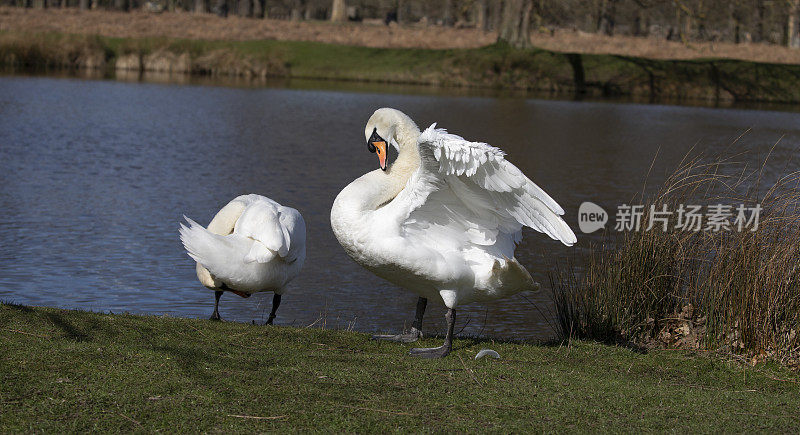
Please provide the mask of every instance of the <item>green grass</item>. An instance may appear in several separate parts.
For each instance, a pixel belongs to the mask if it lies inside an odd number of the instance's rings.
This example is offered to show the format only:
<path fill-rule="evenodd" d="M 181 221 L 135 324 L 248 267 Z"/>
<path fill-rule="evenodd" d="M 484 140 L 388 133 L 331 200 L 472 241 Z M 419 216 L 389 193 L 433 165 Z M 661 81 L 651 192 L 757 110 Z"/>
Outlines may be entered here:
<path fill-rule="evenodd" d="M 585 55 L 561 53 L 534 48 L 522 50 L 499 44 L 473 49 L 385 49 L 337 45 L 313 42 L 264 40 L 240 41 L 217 41 L 157 38 L 119 38 L 49 33 L 21 33 L 5 31 L 0 33 L 0 65 L 19 68 L 103 68 L 113 72 L 117 60 L 126 55 L 144 56 L 166 52 L 189 55 L 193 74 L 329 79 L 370 82 L 465 87 L 532 90 L 563 94 L 579 91 L 590 96 L 630 96 L 673 101 L 760 101 L 782 103 L 800 103 L 800 65 L 769 64 L 735 60 L 707 59 L 684 61 L 657 60 L 613 55 Z"/>
<path fill-rule="evenodd" d="M 343 331 L 261 326 L 164 317 L 101 314 L 3 304 L 0 313 L 0 432 L 129 431 L 311 431 L 511 431 L 618 430 L 737 431 L 761 430 L 796 431 L 800 425 L 800 387 L 798 375 L 773 365 L 746 366 L 707 355 L 680 351 L 652 351 L 644 355 L 625 348 L 580 341 L 562 345 L 543 345 L 468 339 L 456 339 L 454 352 L 444 360 L 420 360 L 406 356 L 409 345 L 369 341 L 368 335 Z M 498 351 L 503 359 L 472 359 L 482 347 Z M 423 345 L 439 345 L 439 339 L 425 339 Z"/>

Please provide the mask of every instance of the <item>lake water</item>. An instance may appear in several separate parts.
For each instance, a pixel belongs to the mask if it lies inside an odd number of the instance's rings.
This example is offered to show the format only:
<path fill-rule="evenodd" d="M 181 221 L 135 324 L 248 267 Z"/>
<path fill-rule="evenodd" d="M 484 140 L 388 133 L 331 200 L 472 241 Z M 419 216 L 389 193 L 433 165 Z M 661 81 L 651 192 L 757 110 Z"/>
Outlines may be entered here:
<path fill-rule="evenodd" d="M 577 208 L 582 201 L 594 201 L 612 212 L 640 191 L 649 166 L 658 152 L 648 184 L 655 186 L 691 147 L 721 151 L 749 130 L 736 144 L 763 155 L 778 141 L 765 173 L 778 174 L 800 143 L 800 114 L 788 112 L 526 99 L 521 97 L 404 95 L 373 85 L 368 91 L 338 90 L 334 82 L 312 89 L 242 88 L 27 77 L 0 77 L 0 294 L 2 300 L 26 304 L 108 311 L 208 318 L 213 308 L 213 293 L 197 283 L 193 262 L 184 252 L 178 238 L 178 224 L 184 214 L 204 224 L 235 195 L 258 192 L 301 211 L 308 225 L 308 255 L 302 275 L 293 282 L 278 312 L 276 324 L 323 326 L 373 332 L 398 331 L 412 322 L 417 297 L 371 275 L 348 258 L 331 234 L 328 211 L 337 193 L 352 180 L 377 166 L 376 158 L 364 147 L 363 126 L 375 108 L 390 106 L 406 111 L 423 128 L 434 122 L 469 139 L 485 141 L 504 149 L 511 161 L 554 197 L 566 211 L 566 220 L 579 236 L 578 248 L 567 248 L 529 230 L 516 255 L 543 285 L 543 290 L 490 303 L 465 306 L 459 313 L 458 331 L 495 337 L 546 339 L 554 336 L 547 270 L 554 260 L 579 252 L 594 237 L 578 233 Z M 271 303 L 271 293 L 243 299 L 227 293 L 220 302 L 224 320 L 264 322 Z M 444 308 L 430 303 L 424 327 L 429 331 L 442 331 Z"/>

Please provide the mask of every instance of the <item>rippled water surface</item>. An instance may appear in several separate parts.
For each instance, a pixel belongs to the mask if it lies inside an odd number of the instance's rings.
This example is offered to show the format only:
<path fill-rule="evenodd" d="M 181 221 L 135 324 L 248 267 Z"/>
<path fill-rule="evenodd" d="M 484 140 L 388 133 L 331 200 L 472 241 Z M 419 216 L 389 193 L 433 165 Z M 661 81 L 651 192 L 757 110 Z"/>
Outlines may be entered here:
<path fill-rule="evenodd" d="M 275 323 L 348 328 L 365 331 L 394 331 L 410 324 L 417 298 L 364 271 L 347 257 L 330 232 L 329 210 L 336 193 L 352 180 L 376 167 L 376 157 L 366 151 L 362 129 L 371 112 L 386 105 L 404 110 L 424 127 L 435 121 L 456 134 L 502 147 L 512 161 L 564 206 L 567 222 L 577 231 L 577 207 L 587 199 L 613 210 L 641 190 L 644 177 L 658 152 L 648 184 L 657 184 L 693 145 L 718 152 L 749 130 L 735 145 L 764 154 L 777 142 L 765 174 L 777 174 L 800 143 L 800 113 L 483 97 L 413 96 L 368 92 L 171 85 L 3 76 L 0 80 L 0 273 L 0 299 L 21 303 L 105 311 L 207 317 L 213 308 L 213 294 L 196 281 L 193 262 L 183 251 L 176 232 L 183 213 L 205 225 L 226 202 L 242 193 L 260 193 L 301 211 L 308 225 L 308 256 L 304 270 L 284 298 Z M 543 291 L 481 305 L 469 305 L 460 310 L 458 328 L 467 334 L 544 339 L 553 336 L 547 268 L 551 262 L 584 248 L 591 237 L 579 235 L 579 248 L 568 249 L 531 230 L 516 255 L 543 285 Z M 266 293 L 245 300 L 226 293 L 221 302 L 222 318 L 239 321 L 265 321 L 272 297 Z M 430 303 L 425 328 L 441 331 L 443 307 Z"/>

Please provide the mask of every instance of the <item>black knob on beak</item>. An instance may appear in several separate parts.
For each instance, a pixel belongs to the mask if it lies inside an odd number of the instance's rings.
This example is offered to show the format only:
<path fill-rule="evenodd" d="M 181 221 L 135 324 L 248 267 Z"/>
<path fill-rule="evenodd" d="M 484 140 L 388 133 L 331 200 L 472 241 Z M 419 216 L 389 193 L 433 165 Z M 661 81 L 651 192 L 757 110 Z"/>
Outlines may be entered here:
<path fill-rule="evenodd" d="M 375 142 L 384 142 L 386 141 L 377 134 L 377 130 L 375 127 L 368 141 L 367 142 L 368 149 L 371 153 L 375 153 L 376 151 L 376 147 L 372 144 Z"/>

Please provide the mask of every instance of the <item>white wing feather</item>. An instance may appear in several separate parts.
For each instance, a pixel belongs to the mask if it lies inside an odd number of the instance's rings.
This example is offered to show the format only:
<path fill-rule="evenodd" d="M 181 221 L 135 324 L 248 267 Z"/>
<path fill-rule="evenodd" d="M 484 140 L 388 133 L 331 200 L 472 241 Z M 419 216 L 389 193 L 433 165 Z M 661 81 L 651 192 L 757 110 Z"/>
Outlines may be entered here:
<path fill-rule="evenodd" d="M 281 206 L 275 202 L 262 197 L 247 207 L 237 221 L 233 232 L 238 235 L 250 238 L 255 241 L 250 251 L 245 257 L 245 262 L 253 262 L 266 263 L 273 259 L 276 255 L 290 262 L 296 260 L 305 242 L 305 224 L 299 213 L 293 208 Z"/>
<path fill-rule="evenodd" d="M 554 200 L 506 159 L 502 150 L 483 143 L 471 142 L 440 129 L 436 129 L 434 124 L 423 132 L 418 139 L 418 146 L 422 161 L 421 168 L 410 178 L 406 187 L 398 196 L 408 207 L 403 228 L 409 236 L 418 235 L 440 245 L 463 249 L 469 244 L 498 257 L 512 258 L 515 246 L 521 239 L 521 226 L 528 226 L 570 246 L 576 242 L 576 236 L 560 216 L 565 212 Z"/>

